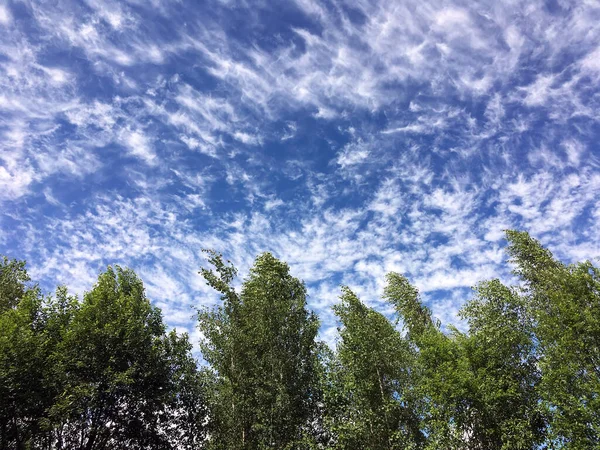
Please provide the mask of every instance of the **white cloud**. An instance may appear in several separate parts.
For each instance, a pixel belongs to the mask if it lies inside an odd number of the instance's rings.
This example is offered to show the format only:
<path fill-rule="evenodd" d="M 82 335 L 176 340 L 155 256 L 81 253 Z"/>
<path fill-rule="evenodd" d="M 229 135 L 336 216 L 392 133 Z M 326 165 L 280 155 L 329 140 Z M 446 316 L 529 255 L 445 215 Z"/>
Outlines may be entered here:
<path fill-rule="evenodd" d="M 47 75 L 51 80 L 54 84 L 60 85 L 64 84 L 70 81 L 71 77 L 67 72 L 61 69 L 57 68 L 52 68 L 40 66 L 40 67 Z"/>
<path fill-rule="evenodd" d="M 41 153 L 36 156 L 36 161 L 38 166 L 38 170 L 44 176 L 56 173 L 61 173 L 68 174 L 75 177 L 82 177 L 87 174 L 95 172 L 102 166 L 98 156 L 91 151 L 74 146 L 70 146 L 51 154 Z"/>
<path fill-rule="evenodd" d="M 30 167 L 20 167 L 12 169 L 0 166 L 0 199 L 7 199 L 11 200 L 23 196 L 29 191 L 29 187 L 34 179 L 34 170 Z"/>
<path fill-rule="evenodd" d="M 593 257 L 599 249 L 598 163 L 594 145 L 600 118 L 597 90 L 599 29 L 595 21 L 597 7 L 586 1 L 559 15 L 551 15 L 541 3 L 474 3 L 403 1 L 354 2 L 353 7 L 362 20 L 355 20 L 339 8 L 308 0 L 296 2 L 314 26 L 287 30 L 267 41 L 234 39 L 226 33 L 227 6 L 215 5 L 211 24 L 191 14 L 186 26 L 161 34 L 144 15 L 145 4 L 88 1 L 26 5 L 42 39 L 25 34 L 6 7 L 0 7 L 0 53 L 0 95 L 2 150 L 0 154 L 0 200 L 22 224 L 18 246 L 37 260 L 37 275 L 87 288 L 105 262 L 119 262 L 141 270 L 151 295 L 162 306 L 169 321 L 184 327 L 189 305 L 216 301 L 196 272 L 203 260 L 198 249 L 211 246 L 225 252 L 244 271 L 258 252 L 269 250 L 290 263 L 293 272 L 309 283 L 310 301 L 324 319 L 323 337 L 331 342 L 335 334 L 329 306 L 337 300 L 338 282 L 349 283 L 369 304 L 378 305 L 383 273 L 393 269 L 407 274 L 426 293 L 437 316 L 453 322 L 468 285 L 506 271 L 500 246 L 503 228 L 526 228 L 570 258 Z M 59 179 L 69 187 L 89 190 L 65 216 L 47 217 L 27 205 L 31 194 L 59 208 L 64 200 L 52 183 Z M 128 165 L 123 183 L 110 184 L 111 144 L 119 144 L 134 160 L 117 160 Z M 173 5 L 165 2 L 152 11 L 167 18 Z M 276 158 L 265 152 L 274 141 L 283 146 Z M 450 290 L 448 302 L 436 301 L 437 290 Z M 58 49 L 66 55 L 60 64 L 48 57 Z M 17 239 L 3 230 L 2 245 Z M 251 27 L 258 16 L 248 14 Z"/>
<path fill-rule="evenodd" d="M 296 135 L 297 130 L 297 126 L 295 122 L 289 120 L 286 124 L 286 129 L 283 134 L 281 138 L 282 142 L 288 140 L 292 138 Z"/>
<path fill-rule="evenodd" d="M 11 23 L 13 19 L 10 11 L 6 5 L 1 5 L 0 3 L 0 24 L 5 25 L 7 25 Z"/>
<path fill-rule="evenodd" d="M 284 204 L 283 200 L 277 198 L 275 199 L 270 199 L 265 202 L 265 210 L 269 211 L 281 206 L 285 205 Z"/>
<path fill-rule="evenodd" d="M 405 133 L 418 133 L 416 134 L 425 133 L 429 132 L 424 124 L 414 123 L 408 125 L 396 128 L 384 130 L 382 134 Z"/>
<path fill-rule="evenodd" d="M 193 137 L 189 137 L 185 135 L 181 135 L 180 138 L 190 149 L 194 150 L 198 150 L 203 153 L 207 154 L 207 155 L 212 157 L 216 157 L 216 151 L 212 145 L 204 143 L 197 139 Z"/>
<path fill-rule="evenodd" d="M 148 164 L 153 165 L 157 163 L 156 156 L 151 139 L 139 130 L 124 129 L 121 133 L 121 140 L 128 149 L 131 155 L 138 157 Z"/>
<path fill-rule="evenodd" d="M 254 135 L 244 132 L 240 131 L 236 131 L 233 135 L 234 138 L 239 141 L 245 144 L 252 145 L 259 145 L 261 144 L 261 140 L 259 136 Z"/>
<path fill-rule="evenodd" d="M 580 142 L 576 140 L 572 139 L 573 140 L 568 140 L 563 142 L 562 144 L 566 152 L 567 158 L 570 164 L 576 167 L 580 165 L 582 157 L 585 152 L 585 146 Z"/>
<path fill-rule="evenodd" d="M 358 141 L 349 143 L 338 153 L 336 163 L 343 169 L 362 163 L 369 158 L 370 152 L 368 144 L 359 139 Z"/>
<path fill-rule="evenodd" d="M 523 89 L 526 94 L 524 100 L 524 104 L 528 106 L 536 106 L 543 105 L 547 102 L 548 98 L 551 94 L 551 87 L 554 81 L 554 75 L 543 75 L 538 77 L 535 82 Z"/>
<path fill-rule="evenodd" d="M 593 72 L 600 72 L 600 47 L 598 47 L 589 53 L 581 62 L 581 67 L 586 70 Z"/>

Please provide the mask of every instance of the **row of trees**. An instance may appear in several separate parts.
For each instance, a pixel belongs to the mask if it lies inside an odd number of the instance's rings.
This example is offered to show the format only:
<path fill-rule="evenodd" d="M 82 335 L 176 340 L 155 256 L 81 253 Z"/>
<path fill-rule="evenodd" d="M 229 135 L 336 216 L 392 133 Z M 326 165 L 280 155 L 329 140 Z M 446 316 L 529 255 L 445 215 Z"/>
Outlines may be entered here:
<path fill-rule="evenodd" d="M 525 232 L 508 231 L 507 252 L 522 283 L 512 287 L 495 280 L 480 283 L 461 311 L 469 330 L 443 329 L 406 278 L 393 272 L 387 276 L 384 297 L 396 313 L 391 319 L 366 305 L 346 286 L 333 310 L 339 319 L 339 339 L 335 351 L 318 341 L 319 318 L 307 308 L 305 284 L 291 275 L 288 266 L 268 253 L 259 256 L 239 291 L 232 286 L 237 270 L 216 252 L 207 252 L 211 267 L 200 272 L 207 282 L 222 295 L 219 306 L 198 310 L 198 325 L 202 335 L 201 350 L 206 364 L 197 368 L 187 336 L 166 331 L 160 312 L 145 297 L 142 283 L 132 271 L 110 267 L 80 302 L 61 288 L 50 298 L 29 281 L 23 262 L 5 259 L 0 265 L 0 449 L 26 448 L 103 449 L 112 448 L 153 449 L 171 448 L 242 449 L 589 449 L 600 448 L 600 270 L 588 262 L 565 266 Z"/>
<path fill-rule="evenodd" d="M 110 268 L 101 275 L 92 290 L 85 294 L 82 301 L 68 294 L 65 288 L 59 288 L 53 297 L 44 297 L 37 286 L 31 285 L 23 262 L 5 259 L 0 265 L 0 449 L 35 449 L 198 448 L 203 440 L 204 421 L 207 415 L 201 392 L 202 385 L 187 337 L 167 332 L 159 310 L 151 305 L 144 295 L 142 282 L 132 271 Z"/>

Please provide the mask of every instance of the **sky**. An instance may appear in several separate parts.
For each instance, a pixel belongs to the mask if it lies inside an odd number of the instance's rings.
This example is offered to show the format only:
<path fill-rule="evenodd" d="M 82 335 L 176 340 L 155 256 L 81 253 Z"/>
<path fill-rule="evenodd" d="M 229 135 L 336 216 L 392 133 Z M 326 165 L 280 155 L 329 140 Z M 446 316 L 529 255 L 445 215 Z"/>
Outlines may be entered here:
<path fill-rule="evenodd" d="M 239 285 L 256 255 L 267 250 L 288 263 L 293 274 L 306 282 L 309 306 L 321 316 L 321 338 L 334 341 L 337 324 L 330 308 L 338 301 L 341 283 L 353 289 L 368 305 L 390 312 L 381 297 L 386 272 L 404 273 L 421 291 L 423 300 L 443 323 L 464 326 L 456 314 L 477 282 L 495 277 L 511 280 L 502 230 L 525 229 L 566 262 L 600 258 L 600 1 L 322 0 L 269 1 L 106 0 L 0 1 L 0 253 L 28 261 L 31 277 L 49 292 L 59 283 L 80 294 L 91 288 L 99 272 L 110 263 L 131 267 L 143 278 L 149 298 L 162 309 L 166 323 L 197 338 L 192 315 L 195 308 L 218 301 L 197 272 L 205 263 L 202 247 L 220 251 L 240 269 Z"/>

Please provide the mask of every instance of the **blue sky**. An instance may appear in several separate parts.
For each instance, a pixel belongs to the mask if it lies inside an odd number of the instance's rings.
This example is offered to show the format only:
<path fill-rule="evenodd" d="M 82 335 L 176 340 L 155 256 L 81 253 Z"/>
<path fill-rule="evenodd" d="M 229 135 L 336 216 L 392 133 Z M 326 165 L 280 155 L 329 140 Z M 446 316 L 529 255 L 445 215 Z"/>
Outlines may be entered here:
<path fill-rule="evenodd" d="M 502 229 L 526 229 L 567 262 L 600 257 L 600 1 L 391 1 L 299 0 L 287 2 L 151 0 L 18 1 L 0 2 L 0 253 L 27 259 L 32 276 L 48 289 L 60 282 L 80 293 L 89 288 L 102 268 L 114 263 L 134 268 L 145 281 L 149 297 L 162 308 L 168 323 L 195 336 L 191 307 L 216 301 L 197 273 L 204 260 L 201 248 L 219 249 L 245 273 L 257 253 L 268 251 L 285 260 L 309 288 L 310 305 L 322 317 L 322 336 L 331 342 L 336 332 L 330 306 L 337 301 L 340 283 L 349 285 L 369 304 L 385 310 L 380 298 L 384 274 L 393 270 L 407 275 L 442 322 L 460 324 L 455 314 L 476 282 L 498 276 L 509 280 Z"/>

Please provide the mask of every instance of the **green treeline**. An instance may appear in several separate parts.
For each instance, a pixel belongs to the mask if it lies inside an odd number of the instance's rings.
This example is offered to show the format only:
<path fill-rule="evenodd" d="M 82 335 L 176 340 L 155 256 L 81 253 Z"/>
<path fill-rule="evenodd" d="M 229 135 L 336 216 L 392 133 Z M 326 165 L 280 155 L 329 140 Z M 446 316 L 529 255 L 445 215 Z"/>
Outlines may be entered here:
<path fill-rule="evenodd" d="M 222 295 L 220 304 L 213 308 L 199 308 L 197 316 L 203 358 L 207 364 L 199 367 L 192 355 L 188 336 L 167 331 L 160 310 L 149 303 L 141 280 L 130 270 L 109 267 L 81 300 L 60 287 L 53 296 L 44 295 L 28 277 L 24 262 L 5 258 L 0 261 L 0 449 L 349 449 L 507 449 L 600 449 L 600 270 L 588 262 L 564 265 L 525 232 L 507 231 L 507 249 L 519 286 L 505 286 L 498 280 L 481 282 L 459 313 L 469 326 L 466 333 L 450 327 L 444 332 L 409 281 L 398 273 L 387 274 L 384 299 L 395 312 L 392 320 L 364 303 L 346 286 L 333 310 L 339 320 L 339 341 L 334 351 L 317 339 L 319 318 L 307 308 L 305 284 L 290 274 L 288 265 L 267 253 L 260 255 L 238 291 L 232 285 L 238 271 L 218 253 L 207 251 L 210 268 L 200 270 L 207 283 Z"/>

